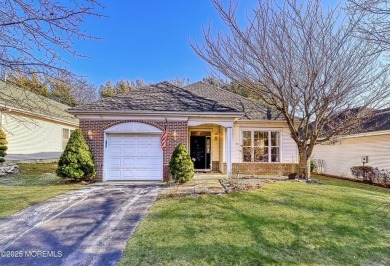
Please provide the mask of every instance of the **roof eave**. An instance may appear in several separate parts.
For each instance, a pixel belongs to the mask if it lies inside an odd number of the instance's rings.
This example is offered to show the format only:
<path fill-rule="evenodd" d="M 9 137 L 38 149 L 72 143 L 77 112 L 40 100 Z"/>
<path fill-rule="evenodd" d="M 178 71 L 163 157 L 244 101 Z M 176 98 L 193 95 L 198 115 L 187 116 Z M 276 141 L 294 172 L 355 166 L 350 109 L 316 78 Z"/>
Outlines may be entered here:
<path fill-rule="evenodd" d="M 68 109 L 67 112 L 74 115 L 119 115 L 117 114 L 125 115 L 143 115 L 147 116 L 160 115 L 170 116 L 168 115 L 177 116 L 181 116 L 185 117 L 192 116 L 213 116 L 230 117 L 234 117 L 238 118 L 242 117 L 245 113 L 241 112 L 193 112 L 171 111 L 131 111 L 109 110 L 100 111 L 90 110 L 76 110 Z"/>
<path fill-rule="evenodd" d="M 51 116 L 35 112 L 28 111 L 20 108 L 11 107 L 7 107 L 4 105 L 0 104 L 0 108 L 4 109 L 2 110 L 0 110 L 0 112 L 9 113 L 16 113 L 23 114 L 31 116 L 38 118 L 41 118 L 55 122 L 77 126 L 79 126 L 79 122 L 77 118 L 75 118 L 74 122 L 73 120 L 63 119 L 65 118 L 55 117 Z"/>

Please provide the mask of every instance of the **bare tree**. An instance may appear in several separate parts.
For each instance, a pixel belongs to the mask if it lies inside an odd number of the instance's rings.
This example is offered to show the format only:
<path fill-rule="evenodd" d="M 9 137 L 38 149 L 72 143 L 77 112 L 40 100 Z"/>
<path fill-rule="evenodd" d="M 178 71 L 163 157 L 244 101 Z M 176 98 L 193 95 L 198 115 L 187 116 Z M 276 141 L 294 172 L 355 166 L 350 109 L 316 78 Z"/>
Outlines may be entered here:
<path fill-rule="evenodd" d="M 383 50 L 390 51 L 390 2 L 386 0 L 348 0 L 347 5 L 345 10 L 350 17 L 350 19 L 357 23 L 356 31 L 358 34 L 359 38 L 364 39 L 376 44 L 379 44 Z"/>
<path fill-rule="evenodd" d="M 74 106 L 90 103 L 98 99 L 98 95 L 96 87 L 81 76 L 75 79 L 70 75 L 63 75 L 55 78 L 48 78 L 47 82 L 50 89 L 50 98 L 62 103 L 73 107 Z"/>
<path fill-rule="evenodd" d="M 100 17 L 97 10 L 101 8 L 97 0 L 83 0 L 61 1 L 40 0 L 22 1 L 0 1 L 0 73 L 8 86 L 8 82 L 4 73 L 16 73 L 34 78 L 30 81 L 54 79 L 69 86 L 86 81 L 67 69 L 67 58 L 81 56 L 74 48 L 75 40 L 99 39 L 82 30 L 82 26 L 87 17 Z M 37 89 L 29 89 L 39 94 L 34 101 L 28 99 L 28 97 L 22 97 L 26 103 L 16 100 L 12 102 L 13 107 L 18 107 L 42 113 L 50 113 L 47 98 Z M 7 94 L 5 90 L 0 90 L 0 100 L 2 105 L 9 104 L 8 97 L 15 97 Z M 67 77 L 63 80 L 59 80 L 59 77 Z M 9 87 L 13 86 L 11 81 Z"/>
<path fill-rule="evenodd" d="M 96 38 L 80 29 L 87 16 L 100 16 L 94 11 L 99 4 L 94 0 L 54 1 L 44 0 L 18 1 L 0 1 L 0 69 L 3 73 L 10 72 L 19 72 L 27 74 L 40 73 L 50 76 L 54 73 L 61 72 L 68 72 L 64 66 L 66 54 L 73 56 L 79 55 L 74 48 L 74 41 L 77 39 L 90 39 Z"/>
<path fill-rule="evenodd" d="M 176 77 L 176 78 L 171 80 L 170 83 L 171 83 L 176 86 L 183 87 L 189 85 L 190 79 L 188 78 L 182 78 Z"/>
<path fill-rule="evenodd" d="M 214 71 L 218 71 L 239 85 L 252 91 L 256 90 L 259 98 L 276 111 L 282 114 L 299 151 L 299 171 L 302 176 L 308 177 L 308 162 L 315 144 L 335 139 L 339 136 L 356 132 L 376 108 L 382 107 L 389 95 L 388 67 L 380 64 L 379 46 L 356 38 L 354 33 L 356 25 L 343 14 L 340 6 L 324 9 L 319 0 L 307 0 L 302 4 L 295 0 L 286 0 L 282 3 L 276 0 L 258 1 L 258 6 L 247 17 L 246 26 L 238 22 L 236 13 L 237 5 L 232 3 L 226 6 L 219 0 L 211 0 L 227 28 L 226 32 L 219 32 L 215 37 L 209 28 L 204 31 L 204 40 L 202 44 L 195 42 L 191 44 L 198 55 L 211 65 Z"/>

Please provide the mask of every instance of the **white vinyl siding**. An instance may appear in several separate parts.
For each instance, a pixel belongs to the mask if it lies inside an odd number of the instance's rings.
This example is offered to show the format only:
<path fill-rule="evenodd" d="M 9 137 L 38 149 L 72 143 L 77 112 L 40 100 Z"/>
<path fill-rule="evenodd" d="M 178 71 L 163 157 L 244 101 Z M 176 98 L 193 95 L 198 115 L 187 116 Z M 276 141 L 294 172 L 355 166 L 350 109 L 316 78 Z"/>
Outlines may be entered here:
<path fill-rule="evenodd" d="M 313 152 L 312 158 L 317 160 L 319 159 L 324 161 L 323 168 L 323 173 L 331 175 L 339 176 L 352 177 L 350 170 L 352 166 L 362 165 L 361 156 L 368 156 L 368 163 L 367 165 L 381 169 L 385 169 L 390 170 L 390 134 L 384 134 L 386 135 L 364 136 L 344 139 L 340 142 L 332 145 L 316 145 Z"/>
<path fill-rule="evenodd" d="M 68 142 L 70 137 L 74 130 L 69 129 L 67 128 L 63 128 L 62 133 L 62 150 L 64 150 Z"/>
<path fill-rule="evenodd" d="M 15 117 L 14 115 L 2 114 L 2 127 L 7 135 L 8 147 L 7 154 L 30 154 L 48 152 L 62 152 L 63 138 L 63 129 L 66 128 L 73 131 L 76 127 L 67 126 L 44 120 L 34 118 L 30 118 L 22 116 Z"/>

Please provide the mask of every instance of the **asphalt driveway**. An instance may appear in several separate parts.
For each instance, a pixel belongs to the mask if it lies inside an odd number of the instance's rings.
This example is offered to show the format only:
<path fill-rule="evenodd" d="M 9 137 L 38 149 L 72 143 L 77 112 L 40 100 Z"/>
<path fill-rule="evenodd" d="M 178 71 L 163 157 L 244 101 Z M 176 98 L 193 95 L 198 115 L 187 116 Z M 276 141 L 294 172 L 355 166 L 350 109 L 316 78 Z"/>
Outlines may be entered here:
<path fill-rule="evenodd" d="M 102 185 L 98 186 L 89 186 L 63 194 L 44 202 L 35 205 L 6 218 L 0 219 L 0 265 L 115 265 L 119 260 L 127 240 L 134 230 L 136 226 L 153 203 L 161 190 L 159 186 Z"/>

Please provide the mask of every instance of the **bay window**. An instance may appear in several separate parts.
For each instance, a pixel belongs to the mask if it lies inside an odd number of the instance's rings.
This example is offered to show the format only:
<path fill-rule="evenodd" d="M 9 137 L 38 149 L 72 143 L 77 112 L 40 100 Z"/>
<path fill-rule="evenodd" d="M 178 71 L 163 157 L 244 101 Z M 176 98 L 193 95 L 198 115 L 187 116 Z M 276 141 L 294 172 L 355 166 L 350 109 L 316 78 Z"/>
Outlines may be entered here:
<path fill-rule="evenodd" d="M 242 146 L 243 162 L 280 162 L 280 132 L 274 131 L 245 130 L 246 131 L 242 131 Z"/>

